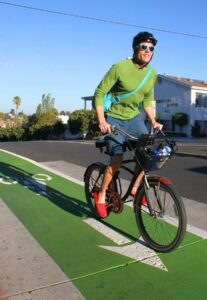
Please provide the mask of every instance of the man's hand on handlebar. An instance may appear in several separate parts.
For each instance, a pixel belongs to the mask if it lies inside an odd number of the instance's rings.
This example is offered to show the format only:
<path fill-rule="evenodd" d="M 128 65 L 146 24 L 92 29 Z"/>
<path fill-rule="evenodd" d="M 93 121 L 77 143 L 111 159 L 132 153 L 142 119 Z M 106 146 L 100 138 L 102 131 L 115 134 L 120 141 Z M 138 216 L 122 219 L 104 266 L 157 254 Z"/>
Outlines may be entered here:
<path fill-rule="evenodd" d="M 156 121 L 155 121 L 152 123 L 153 129 L 159 129 L 157 130 L 162 131 L 163 125 L 164 124 L 161 124 Z"/>
<path fill-rule="evenodd" d="M 106 134 L 107 133 L 111 133 L 111 125 L 106 122 L 107 121 L 103 121 L 99 123 L 99 128 L 102 133 Z"/>

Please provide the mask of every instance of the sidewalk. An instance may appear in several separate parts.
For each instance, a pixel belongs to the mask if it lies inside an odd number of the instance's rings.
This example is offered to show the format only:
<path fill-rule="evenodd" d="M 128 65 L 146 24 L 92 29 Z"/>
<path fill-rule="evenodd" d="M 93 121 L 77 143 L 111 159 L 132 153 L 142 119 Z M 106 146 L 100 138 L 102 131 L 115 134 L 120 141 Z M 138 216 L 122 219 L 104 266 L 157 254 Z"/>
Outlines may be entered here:
<path fill-rule="evenodd" d="M 200 142 L 198 141 L 190 141 L 186 140 L 184 141 L 177 141 L 178 147 L 178 151 L 177 153 L 185 155 L 202 157 L 207 158 L 207 140 L 205 141 Z"/>
<path fill-rule="evenodd" d="M 71 282 L 69 282 L 69 279 L 26 229 L 23 225 L 9 209 L 0 198 L 0 260 L 1 264 L 0 273 L 0 299 L 19 300 L 83 300 L 84 298 L 81 294 Z"/>

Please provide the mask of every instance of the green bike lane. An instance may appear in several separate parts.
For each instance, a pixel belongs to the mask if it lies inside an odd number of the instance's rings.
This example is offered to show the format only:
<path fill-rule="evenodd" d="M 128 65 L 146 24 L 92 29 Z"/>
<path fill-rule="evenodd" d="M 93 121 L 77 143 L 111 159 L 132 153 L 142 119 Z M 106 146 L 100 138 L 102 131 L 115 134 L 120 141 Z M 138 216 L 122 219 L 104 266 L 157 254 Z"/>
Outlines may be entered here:
<path fill-rule="evenodd" d="M 206 287 L 207 269 L 207 240 L 188 232 L 181 246 L 175 251 L 165 254 L 154 254 L 165 266 L 166 270 L 160 269 L 152 264 L 146 264 L 148 257 L 141 258 L 137 260 L 111 251 L 109 247 L 126 247 L 116 243 L 111 239 L 88 225 L 85 221 L 92 219 L 85 200 L 84 191 L 82 186 L 57 175 L 21 158 L 0 151 L 0 197 L 21 222 L 34 238 L 55 262 L 86 299 L 166 299 L 205 299 L 207 295 Z M 109 229 L 118 233 L 130 241 L 127 245 L 134 245 L 139 236 L 133 212 L 130 207 L 125 206 L 123 213 L 118 215 L 112 214 L 101 223 Z"/>

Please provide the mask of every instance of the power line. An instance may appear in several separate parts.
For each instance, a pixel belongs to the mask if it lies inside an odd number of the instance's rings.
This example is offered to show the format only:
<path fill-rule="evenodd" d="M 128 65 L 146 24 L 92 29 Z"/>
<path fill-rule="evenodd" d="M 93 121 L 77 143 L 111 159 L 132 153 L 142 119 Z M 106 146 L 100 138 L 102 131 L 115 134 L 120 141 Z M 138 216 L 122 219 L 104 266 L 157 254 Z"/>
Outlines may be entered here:
<path fill-rule="evenodd" d="M 66 12 L 56 11 L 41 8 L 30 6 L 22 5 L 15 3 L 0 1 L 0 4 L 16 7 L 26 9 L 32 10 L 40 12 L 54 14 L 67 16 L 71 17 L 84 19 L 98 22 L 102 22 L 117 25 L 132 27 L 141 28 L 143 29 L 156 31 L 173 34 L 185 36 L 195 38 L 203 39 L 207 39 L 207 36 L 200 35 L 187 33 L 174 31 L 167 30 L 153 27 L 149 27 L 133 24 L 116 21 L 86 16 L 69 13 Z"/>

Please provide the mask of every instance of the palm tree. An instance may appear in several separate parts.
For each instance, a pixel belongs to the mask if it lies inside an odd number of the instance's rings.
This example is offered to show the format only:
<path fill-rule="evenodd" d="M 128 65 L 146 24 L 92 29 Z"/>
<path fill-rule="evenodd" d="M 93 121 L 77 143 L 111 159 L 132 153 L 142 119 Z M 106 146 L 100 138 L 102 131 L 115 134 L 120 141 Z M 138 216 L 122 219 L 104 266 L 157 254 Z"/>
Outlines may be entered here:
<path fill-rule="evenodd" d="M 20 96 L 15 96 L 13 99 L 13 104 L 15 105 L 16 111 L 16 115 L 17 117 L 17 113 L 19 106 L 20 108 L 21 103 L 21 99 Z"/>

